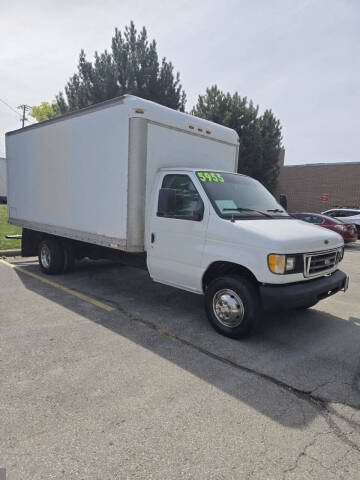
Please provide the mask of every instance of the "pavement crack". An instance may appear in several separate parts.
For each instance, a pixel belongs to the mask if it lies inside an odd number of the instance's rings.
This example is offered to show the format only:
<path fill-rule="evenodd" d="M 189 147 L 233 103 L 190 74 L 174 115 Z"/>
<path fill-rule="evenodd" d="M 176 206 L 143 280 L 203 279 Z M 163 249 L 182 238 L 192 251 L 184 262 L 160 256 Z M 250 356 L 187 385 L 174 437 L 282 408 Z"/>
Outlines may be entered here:
<path fill-rule="evenodd" d="M 288 392 L 296 397 L 305 401 L 318 409 L 331 430 L 336 435 L 338 439 L 345 443 L 351 448 L 360 452 L 360 446 L 348 438 L 341 430 L 332 418 L 334 414 L 326 402 L 313 394 L 313 390 L 304 390 L 298 389 L 290 385 L 267 374 L 237 363 L 222 356 L 214 353 L 184 338 L 179 336 L 172 332 L 159 327 L 154 323 L 143 318 L 140 315 L 129 312 L 113 301 L 112 306 L 129 319 L 135 321 L 153 330 L 162 336 L 170 338 L 210 358 L 242 372 L 247 373 L 261 379 L 274 385 L 286 392 Z"/>
<path fill-rule="evenodd" d="M 312 447 L 313 447 L 320 436 L 327 435 L 330 433 L 328 432 L 319 432 L 319 433 L 315 435 L 313 439 L 307 444 L 306 444 L 297 456 L 292 466 L 283 471 L 283 475 L 282 480 L 285 480 L 289 473 L 293 472 L 297 469 L 302 458 L 306 456 L 312 460 L 317 463 L 326 470 L 331 471 L 333 471 L 328 467 L 324 465 L 315 458 L 310 455 L 307 454 L 307 451 Z"/>

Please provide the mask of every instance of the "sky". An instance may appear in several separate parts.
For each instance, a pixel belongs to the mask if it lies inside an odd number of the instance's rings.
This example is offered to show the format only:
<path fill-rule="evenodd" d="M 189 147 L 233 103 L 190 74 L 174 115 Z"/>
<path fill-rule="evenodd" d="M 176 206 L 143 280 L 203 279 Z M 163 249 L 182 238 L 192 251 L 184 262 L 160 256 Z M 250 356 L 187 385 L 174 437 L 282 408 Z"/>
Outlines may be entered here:
<path fill-rule="evenodd" d="M 95 52 L 109 49 L 115 26 L 121 30 L 133 20 L 137 28 L 146 27 L 150 38 L 157 41 L 159 56 L 172 61 L 187 95 L 187 112 L 196 103 L 198 95 L 204 93 L 207 87 L 216 84 L 222 91 L 237 92 L 258 104 L 261 112 L 270 108 L 283 125 L 283 142 L 286 150 L 285 164 L 360 161 L 360 0 L 207 0 L 162 0 L 25 0 L 0 0 L 0 157 L 5 155 L 5 132 L 21 127 L 16 107 L 21 104 L 36 105 L 44 101 L 51 101 L 75 71 L 80 50 L 84 49 L 90 60 Z"/>

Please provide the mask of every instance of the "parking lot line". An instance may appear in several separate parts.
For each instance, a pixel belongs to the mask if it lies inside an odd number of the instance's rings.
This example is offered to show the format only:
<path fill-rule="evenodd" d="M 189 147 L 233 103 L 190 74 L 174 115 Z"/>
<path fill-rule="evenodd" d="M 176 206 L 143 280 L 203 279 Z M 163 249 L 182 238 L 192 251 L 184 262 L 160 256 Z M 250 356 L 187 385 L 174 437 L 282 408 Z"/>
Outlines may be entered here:
<path fill-rule="evenodd" d="M 110 312 L 115 310 L 115 308 L 111 306 L 99 301 L 84 294 L 55 282 L 36 274 L 16 265 L 10 263 L 10 262 L 0 259 L 0 262 L 7 266 L 27 275 L 36 279 L 57 289 L 76 297 L 94 305 L 102 309 Z"/>

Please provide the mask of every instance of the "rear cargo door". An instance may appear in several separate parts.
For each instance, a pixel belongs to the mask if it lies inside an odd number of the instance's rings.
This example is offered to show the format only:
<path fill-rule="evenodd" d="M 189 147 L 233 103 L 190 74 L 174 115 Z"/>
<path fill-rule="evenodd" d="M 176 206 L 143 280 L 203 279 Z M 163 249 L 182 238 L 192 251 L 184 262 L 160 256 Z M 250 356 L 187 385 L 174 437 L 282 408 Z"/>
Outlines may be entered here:
<path fill-rule="evenodd" d="M 150 223 L 147 261 L 150 274 L 153 279 L 157 281 L 193 291 L 201 291 L 201 284 L 202 272 L 201 263 L 205 241 L 206 228 L 208 213 L 205 202 L 188 174 L 172 173 L 163 176 L 153 197 L 153 202 Z M 170 188 L 176 190 L 176 207 L 162 214 L 158 213 L 158 201 L 160 188 Z M 202 218 L 194 219 L 194 211 L 199 211 L 199 206 L 205 208 Z"/>

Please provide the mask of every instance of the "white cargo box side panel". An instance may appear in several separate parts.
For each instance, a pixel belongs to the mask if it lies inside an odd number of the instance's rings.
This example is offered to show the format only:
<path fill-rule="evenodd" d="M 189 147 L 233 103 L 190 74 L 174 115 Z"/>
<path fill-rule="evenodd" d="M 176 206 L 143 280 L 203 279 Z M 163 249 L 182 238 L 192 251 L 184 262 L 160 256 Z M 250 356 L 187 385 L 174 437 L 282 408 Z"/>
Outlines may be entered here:
<path fill-rule="evenodd" d="M 9 215 L 12 222 L 26 226 L 30 222 L 29 228 L 36 226 L 56 226 L 56 233 L 74 238 L 110 246 L 110 241 L 117 240 L 119 244 L 124 245 L 126 237 L 127 187 L 129 117 L 127 108 L 121 104 L 75 116 L 52 123 L 16 133 L 7 136 L 8 166 L 10 180 L 9 191 Z"/>
<path fill-rule="evenodd" d="M 223 170 L 231 172 L 235 172 L 237 168 L 237 155 L 238 149 L 237 136 L 234 131 L 234 144 L 219 140 L 213 139 L 207 136 L 188 133 L 174 128 L 149 122 L 148 127 L 147 154 L 147 172 L 146 205 L 148 205 L 155 174 L 161 168 L 185 167 Z"/>

